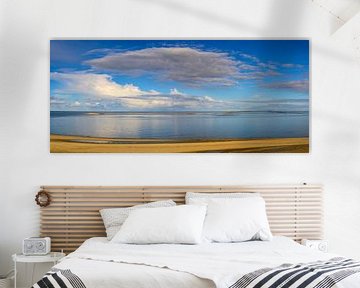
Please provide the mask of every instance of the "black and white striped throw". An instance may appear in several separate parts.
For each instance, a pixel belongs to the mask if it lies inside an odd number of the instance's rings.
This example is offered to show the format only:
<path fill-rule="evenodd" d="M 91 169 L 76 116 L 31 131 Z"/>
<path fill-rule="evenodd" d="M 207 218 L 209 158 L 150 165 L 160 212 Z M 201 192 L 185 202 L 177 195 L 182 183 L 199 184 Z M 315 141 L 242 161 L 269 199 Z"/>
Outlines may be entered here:
<path fill-rule="evenodd" d="M 82 281 L 78 276 L 74 274 L 68 269 L 64 270 L 58 269 L 52 269 L 50 272 L 46 273 L 46 275 L 40 280 L 35 284 L 31 287 L 34 288 L 86 288 L 86 287 Z"/>
<path fill-rule="evenodd" d="M 327 261 L 320 261 L 302 264 L 285 264 L 275 268 L 264 268 L 245 275 L 228 288 L 331 288 L 337 283 L 349 276 L 360 272 L 360 262 L 351 259 L 339 258 L 334 258 Z"/>

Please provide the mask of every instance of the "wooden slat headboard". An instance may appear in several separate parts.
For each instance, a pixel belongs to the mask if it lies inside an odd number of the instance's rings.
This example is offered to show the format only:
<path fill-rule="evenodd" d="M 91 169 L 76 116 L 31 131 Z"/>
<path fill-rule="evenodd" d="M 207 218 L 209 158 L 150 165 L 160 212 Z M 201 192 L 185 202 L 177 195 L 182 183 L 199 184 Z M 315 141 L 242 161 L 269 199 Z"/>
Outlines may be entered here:
<path fill-rule="evenodd" d="M 52 251 L 58 251 L 62 249 L 66 252 L 74 251 L 86 239 L 97 236 L 105 236 L 105 229 L 98 209 L 114 207 L 128 207 L 138 204 L 167 199 L 172 199 L 179 204 L 184 204 L 185 192 L 204 192 L 208 193 L 231 192 L 259 192 L 266 201 L 268 217 L 273 235 L 282 235 L 290 237 L 296 241 L 306 238 L 311 239 L 321 239 L 322 235 L 323 210 L 322 205 L 322 187 L 318 185 L 303 185 L 254 186 L 148 186 L 138 187 L 132 186 L 128 187 L 124 186 L 46 186 L 40 187 L 51 195 L 51 204 L 47 207 L 41 209 L 41 236 L 48 236 L 52 238 Z"/>

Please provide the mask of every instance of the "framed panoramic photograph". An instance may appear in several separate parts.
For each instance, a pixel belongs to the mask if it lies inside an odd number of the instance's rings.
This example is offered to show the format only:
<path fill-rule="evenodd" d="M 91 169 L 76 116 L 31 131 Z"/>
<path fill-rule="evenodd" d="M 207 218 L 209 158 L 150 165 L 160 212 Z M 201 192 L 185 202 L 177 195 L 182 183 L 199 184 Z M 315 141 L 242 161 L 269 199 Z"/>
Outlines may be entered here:
<path fill-rule="evenodd" d="M 309 153 L 309 40 L 51 40 L 50 48 L 50 151 L 54 153 L 262 153 Z"/>

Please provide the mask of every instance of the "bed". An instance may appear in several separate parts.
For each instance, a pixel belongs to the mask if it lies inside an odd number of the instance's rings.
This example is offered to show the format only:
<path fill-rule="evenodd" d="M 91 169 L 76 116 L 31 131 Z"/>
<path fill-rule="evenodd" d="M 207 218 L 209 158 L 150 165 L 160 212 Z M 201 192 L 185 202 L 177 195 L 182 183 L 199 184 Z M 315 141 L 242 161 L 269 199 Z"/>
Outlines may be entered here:
<path fill-rule="evenodd" d="M 79 277 L 75 284 L 67 283 L 65 279 L 66 287 L 95 287 L 148 288 L 153 287 L 166 288 L 170 287 L 177 288 L 193 287 L 197 288 L 228 287 L 257 287 L 237 284 L 242 278 L 252 272 L 280 266 L 285 263 L 296 264 L 300 263 L 313 264 L 332 259 L 340 262 L 346 260 L 333 255 L 312 250 L 295 242 L 287 237 L 277 236 L 271 242 L 254 241 L 228 244 L 220 243 L 214 243 L 195 245 L 174 245 L 170 244 L 148 245 L 141 245 L 137 246 L 124 244 L 112 244 L 103 237 L 89 239 L 75 251 L 54 267 L 60 271 L 70 270 L 73 275 L 67 276 L 70 278 Z M 294 286 L 295 287 L 346 287 L 353 288 L 360 287 L 360 274 L 354 272 L 334 286 L 327 286 L 323 283 L 316 286 Z M 33 287 L 46 287 L 41 282 Z M 56 288 L 54 281 L 50 279 Z M 272 287 L 270 286 L 258 286 L 262 287 Z M 358 268 L 359 264 L 354 264 Z"/>
<path fill-rule="evenodd" d="M 53 237 L 53 250 L 61 248 L 71 253 L 58 264 L 33 287 L 105 287 L 144 287 L 175 287 L 210 287 L 224 288 L 247 287 L 261 288 L 270 287 L 301 287 L 306 288 L 346 287 L 353 288 L 360 287 L 360 262 L 313 250 L 303 246 L 298 243 L 302 238 L 320 239 L 322 235 L 322 190 L 320 185 L 290 185 L 286 186 L 197 187 L 80 187 L 48 186 L 42 188 L 51 195 L 52 201 L 51 205 L 41 209 L 41 230 L 43 235 Z M 214 193 L 219 192 L 258 192 L 265 199 L 270 226 L 274 236 L 271 241 L 249 241 L 238 243 L 202 243 L 197 245 L 169 244 L 138 245 L 113 243 L 108 241 L 105 236 L 104 228 L 99 220 L 98 210 L 104 207 L 127 207 L 135 204 L 166 199 L 173 199 L 179 204 L 184 203 L 185 193 L 189 191 Z"/>

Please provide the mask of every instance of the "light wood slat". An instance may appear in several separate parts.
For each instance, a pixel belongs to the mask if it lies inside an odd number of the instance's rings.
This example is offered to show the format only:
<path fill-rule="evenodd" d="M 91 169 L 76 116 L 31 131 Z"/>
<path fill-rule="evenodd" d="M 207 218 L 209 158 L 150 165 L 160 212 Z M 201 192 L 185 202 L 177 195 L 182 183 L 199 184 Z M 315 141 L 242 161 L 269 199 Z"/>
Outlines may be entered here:
<path fill-rule="evenodd" d="M 87 212 L 89 211 L 83 212 L 68 212 L 67 210 L 66 214 L 72 217 L 72 214 L 75 217 L 89 216 L 90 217 L 100 217 L 100 213 L 99 212 L 94 210 L 94 211 Z M 289 219 L 292 217 L 297 218 L 297 214 L 289 214 L 291 213 L 285 211 L 285 213 L 274 213 L 270 211 L 269 213 L 268 211 L 268 217 L 270 218 L 279 219 L 286 218 L 284 219 Z M 64 216 L 64 211 L 62 210 L 58 210 L 60 211 L 47 211 L 42 213 L 43 220 L 47 218 L 45 217 L 55 217 L 57 216 L 66 217 L 68 216 Z M 321 213 L 302 213 L 302 218 L 308 218 L 313 219 L 314 215 L 315 216 L 321 215 Z"/>
<path fill-rule="evenodd" d="M 76 230 L 88 229 L 99 230 L 97 231 L 103 232 L 104 230 L 104 226 L 99 224 L 98 225 L 94 224 L 87 224 L 89 223 L 81 224 L 73 223 L 64 221 L 62 224 L 44 223 L 42 223 L 40 227 L 44 229 L 51 230 L 51 229 L 55 230 L 63 228 L 65 229 L 72 230 L 78 229 Z"/>
<path fill-rule="evenodd" d="M 71 211 L 73 212 L 67 211 L 67 213 L 65 214 L 70 215 L 77 215 L 75 216 L 87 215 L 89 216 L 100 215 L 99 211 L 95 210 L 97 211 L 93 210 L 95 211 Z M 55 210 L 56 211 L 49 210 L 51 211 L 46 211 L 44 210 L 41 212 L 42 216 L 42 217 L 53 216 L 62 215 L 60 216 L 64 215 L 63 210 L 59 211 Z"/>
<path fill-rule="evenodd" d="M 103 225 L 102 219 L 88 220 L 81 219 L 79 220 L 73 219 L 67 220 L 69 219 L 55 219 L 53 220 L 46 220 L 40 225 L 56 225 L 54 224 L 64 225 L 64 223 L 71 223 L 72 225 L 77 224 L 87 224 L 92 223 L 98 225 Z M 297 223 L 298 224 L 305 224 L 310 223 L 308 224 L 319 223 L 323 223 L 320 221 L 314 220 L 309 218 L 300 220 L 294 217 L 289 219 L 283 218 L 279 218 L 281 219 L 275 218 L 268 218 L 270 222 L 275 222 L 276 224 L 280 224 L 284 223 L 293 224 Z"/>
<path fill-rule="evenodd" d="M 76 197 L 67 197 L 67 199 L 71 199 L 72 202 L 140 202 L 138 201 L 143 202 L 143 200 L 138 199 L 134 198 L 122 197 L 116 197 L 116 195 L 112 196 L 113 197 L 108 197 L 105 195 L 99 195 L 95 197 L 90 194 L 88 195 L 80 195 Z M 274 197 L 264 197 L 264 199 L 268 199 L 269 203 L 274 202 L 297 202 L 299 198 L 296 198 L 292 196 L 290 197 L 282 197 L 278 196 L 275 200 Z M 322 198 L 318 197 L 301 197 L 303 203 L 310 202 L 320 201 L 321 203 Z M 170 196 L 162 197 L 157 197 L 155 198 L 157 199 L 165 199 L 163 200 L 169 199 L 169 197 L 174 200 L 176 199 L 182 201 L 184 196 L 180 197 L 174 197 Z M 66 202 L 66 201 L 63 196 L 59 197 L 52 197 L 52 199 L 56 199 L 59 202 Z M 90 199 L 86 199 L 88 200 L 84 201 L 84 197 L 90 197 L 88 196 L 93 197 Z M 154 198 L 156 197 L 149 197 L 147 198 Z M 102 198 L 103 197 L 107 197 L 106 199 Z"/>
<path fill-rule="evenodd" d="M 313 184 L 301 185 L 255 185 L 233 186 L 106 186 L 46 186 L 40 187 L 50 194 L 52 203 L 47 207 L 41 208 L 41 236 L 52 236 L 52 247 L 55 252 L 64 249 L 65 253 L 73 251 L 87 239 L 93 237 L 105 236 L 105 231 L 99 211 L 104 208 L 127 207 L 154 201 L 173 199 L 177 204 L 184 204 L 186 192 L 221 193 L 249 193 L 253 192 L 260 193 L 265 200 L 267 207 L 267 212 L 270 226 L 274 235 L 284 235 L 298 241 L 304 238 L 320 239 L 322 235 L 323 212 L 322 207 L 322 186 Z"/>
<path fill-rule="evenodd" d="M 274 189 L 283 189 L 294 188 L 295 186 L 299 189 L 314 189 L 318 190 L 321 189 L 321 186 L 314 184 L 282 185 L 272 185 L 271 186 L 265 185 L 255 185 L 233 186 L 230 185 L 226 186 L 217 186 L 213 185 L 207 186 L 57 186 L 51 185 L 41 186 L 42 189 L 46 189 L 57 190 L 57 189 L 64 190 L 74 190 L 78 189 L 93 190 L 100 190 L 102 191 L 111 189 L 116 191 L 123 190 L 136 190 L 140 191 L 145 190 L 159 191 L 160 190 L 172 190 L 191 191 L 191 189 L 195 189 L 196 191 L 205 190 L 203 191 L 222 190 L 231 190 L 235 191 L 246 190 L 255 190 L 257 191 L 263 189 L 269 190 Z"/>
<path fill-rule="evenodd" d="M 52 211 L 56 211 L 65 213 L 70 212 L 74 212 L 78 211 L 80 212 L 84 211 L 89 212 L 99 212 L 99 208 L 95 206 L 91 207 L 79 207 L 73 206 L 75 207 L 70 207 L 66 208 L 62 207 L 52 207 Z M 268 209 L 267 214 L 270 215 L 289 215 L 294 214 L 294 210 L 292 206 L 291 209 L 287 209 L 283 207 L 281 207 L 275 211 L 271 210 Z M 320 215 L 324 214 L 320 211 L 316 211 L 315 212 L 313 208 L 310 208 L 310 210 L 298 209 L 301 210 L 302 215 Z M 111 207 L 115 208 L 126 207 L 130 207 L 127 205 L 120 205 L 116 206 L 112 205 L 114 206 L 105 207 L 107 208 Z M 179 203 L 177 204 L 181 204 L 183 203 Z"/>
<path fill-rule="evenodd" d="M 62 225 L 65 223 L 73 225 L 77 224 L 86 225 L 91 224 L 95 225 L 97 224 L 101 226 L 103 225 L 103 223 L 100 218 L 99 220 L 80 221 L 73 220 L 71 221 L 67 220 L 57 221 L 56 220 L 52 221 L 44 221 L 42 225 Z"/>
<path fill-rule="evenodd" d="M 74 250 L 80 246 L 84 241 L 80 242 L 65 243 L 67 247 L 67 249 L 66 250 L 70 252 L 73 250 Z M 61 243 L 52 243 L 52 248 L 55 248 L 54 251 L 56 248 L 61 249 L 62 249 L 63 244 Z"/>
<path fill-rule="evenodd" d="M 85 201 L 81 198 L 67 198 L 72 200 L 70 201 L 75 204 L 73 205 L 76 205 L 76 202 L 85 203 L 89 203 L 94 202 L 99 203 L 97 202 L 112 203 L 132 203 L 145 202 L 143 201 L 142 201 L 134 199 L 128 199 L 110 198 L 104 199 L 98 198 L 88 199 Z M 63 204 L 64 203 L 66 204 L 67 201 L 62 198 L 63 199 L 59 199 L 59 205 Z M 160 198 L 158 197 L 154 199 L 160 200 L 164 199 L 169 199 L 169 197 Z M 151 199 L 154 197 L 150 198 L 149 196 L 149 199 Z M 57 198 L 53 198 L 51 199 L 55 199 Z M 180 197 L 179 200 L 181 200 Z"/>
<path fill-rule="evenodd" d="M 150 187 L 142 189 L 132 189 L 124 187 L 119 187 L 116 189 L 98 188 L 100 189 L 91 189 L 94 187 L 90 187 L 87 189 L 83 188 L 83 189 L 74 188 L 70 189 L 60 189 L 56 190 L 48 186 L 41 188 L 46 191 L 48 190 L 55 194 L 58 193 L 96 193 L 100 190 L 104 193 L 118 193 L 119 191 L 123 191 L 125 196 L 126 195 L 143 194 L 141 193 L 150 194 L 163 194 L 167 193 L 176 194 L 180 194 L 188 192 L 202 192 L 207 193 L 230 192 L 244 192 L 255 193 L 265 191 L 270 194 L 285 193 L 294 186 L 284 187 L 273 187 L 270 189 L 264 189 L 258 186 L 246 189 L 239 188 L 237 189 L 217 189 L 197 187 L 193 188 L 188 188 L 184 187 L 177 189 L 166 189 L 154 187 Z M 310 193 L 313 191 L 317 191 L 322 190 L 317 188 L 313 189 L 298 187 L 297 191 L 298 190 L 304 191 L 304 193 Z"/>
<path fill-rule="evenodd" d="M 63 233 L 53 233 L 52 239 L 62 238 L 66 239 L 80 237 L 84 239 L 87 239 L 93 237 L 101 237 L 105 235 L 104 233 L 82 233 L 78 234 L 74 233 L 70 234 L 65 237 Z"/>
<path fill-rule="evenodd" d="M 101 217 L 99 212 L 98 211 L 88 212 L 67 212 L 66 214 L 70 216 L 62 216 L 64 215 L 64 211 L 58 211 L 54 212 L 43 212 L 42 217 L 42 219 L 46 220 L 57 219 L 57 220 L 62 219 L 73 219 L 71 218 L 80 217 L 77 219 L 83 219 L 82 217 L 90 216 L 90 219 L 101 219 L 98 217 Z M 292 215 L 287 212 L 286 213 L 280 214 L 268 213 L 268 217 L 271 221 L 272 220 L 282 221 L 282 219 L 286 219 L 283 221 L 291 221 L 292 219 L 296 219 L 296 221 L 299 221 L 298 216 L 294 214 Z M 306 214 L 304 213 L 301 218 L 305 220 L 308 219 L 314 220 L 314 216 L 317 217 L 322 214 L 320 213 L 314 213 Z"/>
<path fill-rule="evenodd" d="M 53 238 L 52 241 L 52 242 L 56 242 L 59 243 L 63 240 L 68 241 L 83 241 L 88 239 L 89 238 L 84 236 L 70 237 L 66 237 L 59 235 L 58 236 Z M 101 236 L 91 236 L 94 237 L 103 237 Z"/>
<path fill-rule="evenodd" d="M 143 199 L 131 199 L 127 198 L 123 199 L 119 198 L 106 198 L 106 199 L 98 197 L 94 197 L 90 195 L 82 195 L 84 196 L 74 198 L 65 196 L 60 198 L 52 197 L 53 202 L 61 204 L 68 202 L 70 200 L 73 202 L 108 202 L 126 203 L 130 203 L 145 202 L 152 199 L 156 199 L 157 201 L 171 199 L 179 201 L 184 201 L 184 197 L 170 197 L 172 196 L 164 197 L 154 197 L 138 196 Z M 301 197 L 295 198 L 294 197 L 288 198 L 283 198 L 274 196 L 270 198 L 266 197 L 263 197 L 264 199 L 269 201 L 269 203 L 276 202 L 285 202 L 292 203 L 296 202 L 300 199 L 302 200 L 300 204 L 304 204 L 319 201 L 317 202 L 321 202 L 322 198 L 299 198 Z M 86 200 L 84 201 L 84 199 L 88 199 Z"/>
<path fill-rule="evenodd" d="M 81 230 L 61 228 L 54 227 L 54 229 L 41 229 L 41 234 L 44 235 L 46 234 L 48 236 L 53 235 L 53 233 L 64 233 L 65 236 L 67 232 L 69 234 L 74 233 L 96 233 L 97 235 L 101 233 L 102 235 L 106 235 L 104 229 L 92 229 L 94 228 L 88 229 L 83 229 Z"/>
<path fill-rule="evenodd" d="M 101 217 L 99 216 L 42 216 L 42 218 L 44 221 L 49 220 L 101 220 Z"/>
<path fill-rule="evenodd" d="M 141 204 L 147 202 L 133 202 L 119 203 L 119 205 L 115 205 L 118 203 L 110 202 L 111 203 L 104 202 L 100 204 L 96 203 L 71 203 L 71 200 L 69 200 L 69 203 L 56 203 L 52 204 L 54 208 L 55 207 L 71 207 L 75 210 L 75 207 L 92 207 L 98 209 L 101 204 L 101 208 L 122 207 L 128 207 L 134 205 Z M 273 203 L 269 203 L 267 206 L 268 210 L 273 208 L 275 207 L 279 209 L 283 209 L 289 211 L 293 209 L 297 208 L 297 210 L 310 210 L 310 211 L 314 209 L 314 207 L 318 207 L 322 203 L 320 202 L 312 204 L 301 203 L 297 202 L 298 203 L 289 202 L 291 203 L 277 203 L 279 204 Z"/>
<path fill-rule="evenodd" d="M 64 211 L 66 211 L 66 215 L 70 212 L 69 216 L 72 213 L 80 213 L 78 214 L 85 213 L 95 213 L 100 216 L 99 209 L 99 208 L 95 206 L 91 207 L 78 207 L 74 206 L 76 207 L 52 207 L 51 210 L 45 209 L 47 208 L 42 208 L 41 213 L 43 215 L 45 215 L 49 213 L 63 213 L 60 215 L 65 215 Z M 292 207 L 288 209 L 281 207 L 281 209 L 275 210 L 277 211 L 267 209 L 268 215 L 295 215 L 294 210 Z M 320 211 L 316 210 L 318 211 L 302 211 L 302 215 L 319 215 L 323 214 L 321 210 Z M 114 204 L 114 208 L 121 208 L 121 206 L 115 206 Z M 129 207 L 127 206 L 125 205 L 125 207 Z"/>
<path fill-rule="evenodd" d="M 102 224 L 102 218 L 99 216 L 61 216 L 57 215 L 53 216 L 42 216 L 43 222 L 50 222 L 58 220 L 75 221 L 83 221 L 81 220 L 88 221 L 94 221 L 96 222 L 101 221 Z M 305 222 L 320 222 L 322 221 L 317 221 L 313 219 L 313 216 L 309 217 L 301 217 L 304 219 L 300 219 L 295 215 L 288 215 L 290 216 L 276 217 L 268 217 L 268 219 L 272 220 L 276 220 L 276 222 L 291 222 L 293 221 L 298 223 Z"/>

